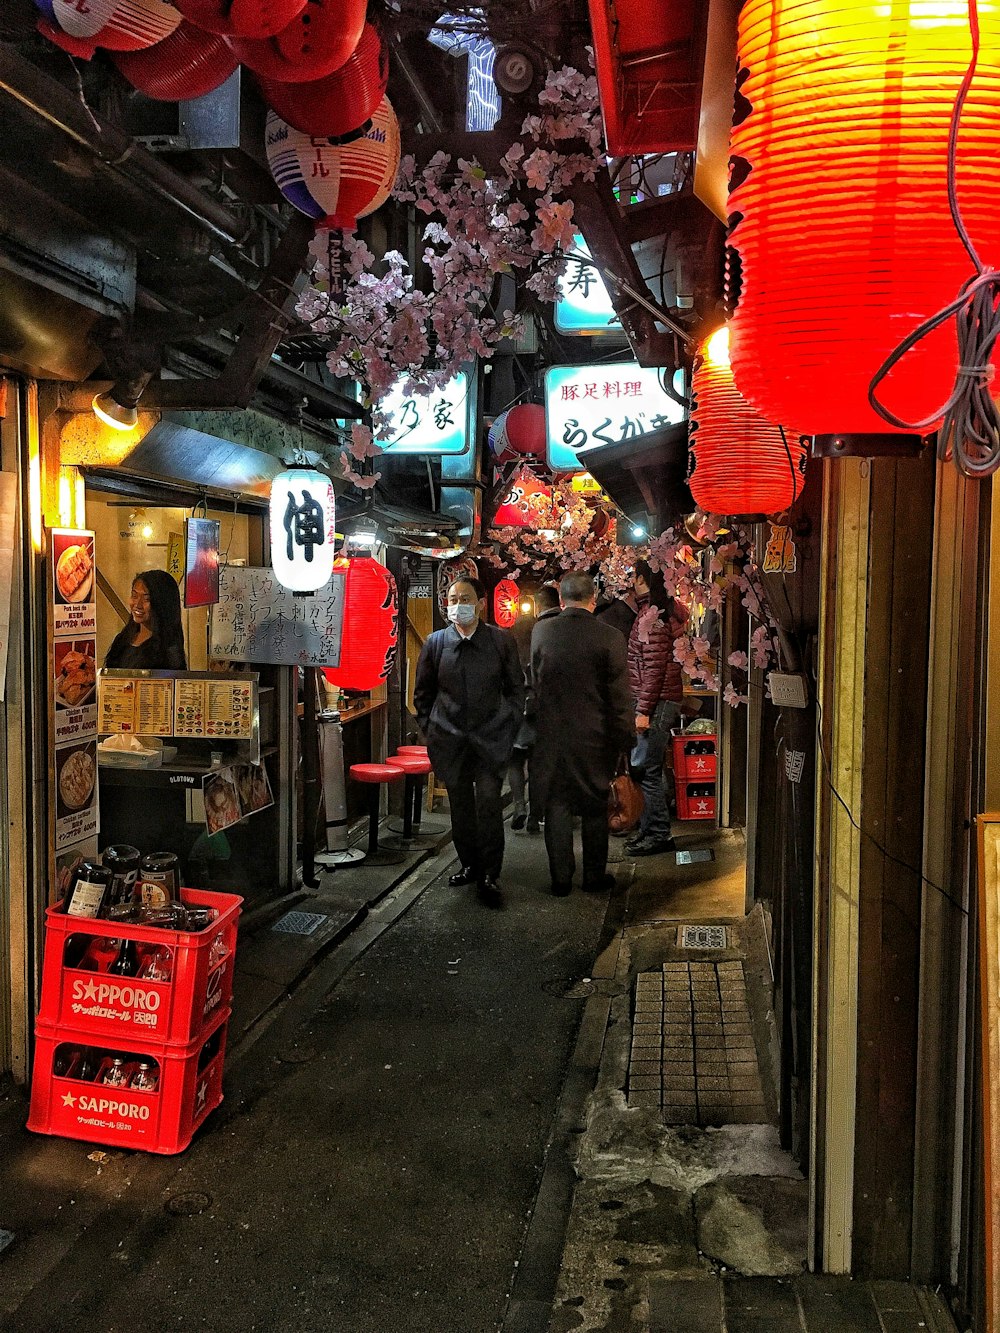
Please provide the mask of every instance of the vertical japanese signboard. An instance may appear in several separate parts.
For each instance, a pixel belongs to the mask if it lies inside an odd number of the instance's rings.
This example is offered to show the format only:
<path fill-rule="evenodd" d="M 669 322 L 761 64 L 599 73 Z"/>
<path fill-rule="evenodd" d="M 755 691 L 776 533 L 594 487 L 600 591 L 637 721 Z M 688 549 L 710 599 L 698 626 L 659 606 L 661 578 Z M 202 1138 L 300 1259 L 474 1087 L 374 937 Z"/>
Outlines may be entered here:
<path fill-rule="evenodd" d="M 52 717 L 55 822 L 54 843 L 58 863 L 81 853 L 98 831 L 96 663 L 96 574 L 94 532 L 52 528 L 50 532 L 51 591 L 51 644 Z"/>
<path fill-rule="evenodd" d="M 578 472 L 587 470 L 586 454 L 596 449 L 627 443 L 684 420 L 685 410 L 681 404 L 664 391 L 659 377 L 665 372 L 633 362 L 621 362 L 584 366 L 559 366 L 550 368 L 545 375 L 545 395 L 548 463 L 554 471 Z"/>
<path fill-rule="evenodd" d="M 1000 812 L 977 816 L 980 967 L 980 988 L 982 1011 L 981 1042 L 985 1189 L 986 1332 L 993 1333 L 1000 1329 Z"/>
<path fill-rule="evenodd" d="M 591 336 L 611 335 L 623 338 L 624 334 L 603 277 L 592 261 L 589 251 L 581 239 L 577 238 L 567 255 L 566 268 L 558 283 L 559 292 L 555 305 L 555 325 L 558 332 L 570 335 Z"/>

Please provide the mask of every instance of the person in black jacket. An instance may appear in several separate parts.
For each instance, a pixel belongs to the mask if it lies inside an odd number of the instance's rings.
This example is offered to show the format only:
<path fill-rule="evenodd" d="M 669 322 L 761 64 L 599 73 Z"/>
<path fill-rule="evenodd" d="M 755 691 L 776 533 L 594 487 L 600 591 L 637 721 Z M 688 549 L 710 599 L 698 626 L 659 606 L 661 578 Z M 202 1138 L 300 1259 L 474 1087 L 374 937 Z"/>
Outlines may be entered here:
<path fill-rule="evenodd" d="M 529 772 L 532 794 L 544 802 L 545 834 L 553 894 L 568 894 L 575 870 L 573 847 L 573 815 L 581 814 L 583 855 L 582 886 L 585 891 L 602 891 L 615 883 L 607 871 L 609 788 L 620 754 L 631 747 L 634 731 L 634 707 L 627 683 L 626 643 L 622 633 L 594 617 L 595 591 L 593 580 L 585 573 L 570 573 L 560 581 L 562 612 L 559 616 L 537 625 L 532 638 L 530 708 L 534 715 L 537 737 Z"/>
<path fill-rule="evenodd" d="M 447 596 L 448 627 L 431 633 L 423 646 L 417 665 L 413 703 L 436 775 L 443 781 L 448 793 L 454 844 L 462 867 L 448 880 L 453 886 L 476 882 L 481 899 L 490 906 L 503 906 L 499 881 L 504 849 L 502 783 L 524 710 L 524 679 L 515 643 L 509 634 L 485 622 L 485 589 L 478 579 L 462 578 L 451 584 Z"/>
<path fill-rule="evenodd" d="M 177 582 L 164 570 L 149 570 L 137 575 L 133 581 L 130 598 L 130 620 L 112 642 L 104 662 L 105 667 L 135 670 L 186 670 L 186 664 L 180 599 Z"/>
<path fill-rule="evenodd" d="M 529 833 L 538 834 L 544 813 L 542 807 L 530 791 L 526 802 L 527 770 L 535 740 L 535 725 L 526 710 L 515 743 L 507 775 L 513 801 L 514 810 L 511 821 L 512 831 L 526 827 Z M 530 676 L 530 643 L 537 624 L 558 615 L 561 610 L 557 585 L 548 583 L 541 586 L 534 598 L 536 617 L 535 622 L 522 621 L 528 628 L 527 640 L 522 648 L 515 629 L 515 638 L 518 642 L 519 655 L 526 677 Z"/>

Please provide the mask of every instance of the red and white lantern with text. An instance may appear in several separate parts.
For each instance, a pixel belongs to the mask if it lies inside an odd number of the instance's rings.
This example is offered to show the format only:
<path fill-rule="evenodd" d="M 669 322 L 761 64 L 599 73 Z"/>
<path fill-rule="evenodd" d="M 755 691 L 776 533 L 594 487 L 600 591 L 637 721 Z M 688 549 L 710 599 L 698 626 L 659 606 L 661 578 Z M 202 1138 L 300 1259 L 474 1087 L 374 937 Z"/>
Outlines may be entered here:
<path fill-rule="evenodd" d="M 295 466 L 280 473 L 272 480 L 269 511 L 272 567 L 279 582 L 293 592 L 304 594 L 316 592 L 329 582 L 334 563 L 335 527 L 335 494 L 331 477 L 311 467 Z"/>

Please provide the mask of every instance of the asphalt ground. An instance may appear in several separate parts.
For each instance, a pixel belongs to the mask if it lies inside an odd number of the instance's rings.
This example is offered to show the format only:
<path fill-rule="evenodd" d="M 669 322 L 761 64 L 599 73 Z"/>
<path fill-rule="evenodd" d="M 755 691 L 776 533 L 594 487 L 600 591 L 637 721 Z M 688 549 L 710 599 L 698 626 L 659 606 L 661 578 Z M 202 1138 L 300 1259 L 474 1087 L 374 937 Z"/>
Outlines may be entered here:
<path fill-rule="evenodd" d="M 92 1161 L 95 1146 L 29 1135 L 21 1126 L 16 1098 L 3 1113 L 5 1169 L 0 1174 L 0 1224 L 15 1236 L 3 1254 L 2 1329 L 21 1333 L 163 1333 L 171 1328 L 282 1333 L 489 1333 L 503 1322 L 533 1210 L 592 965 L 599 952 L 608 894 L 551 897 L 541 838 L 508 834 L 505 910 L 493 911 L 479 904 L 473 890 L 448 887 L 449 854 L 420 867 L 323 958 L 268 1024 L 227 1063 L 224 1100 L 184 1155 L 171 1159 L 107 1149 Z"/>

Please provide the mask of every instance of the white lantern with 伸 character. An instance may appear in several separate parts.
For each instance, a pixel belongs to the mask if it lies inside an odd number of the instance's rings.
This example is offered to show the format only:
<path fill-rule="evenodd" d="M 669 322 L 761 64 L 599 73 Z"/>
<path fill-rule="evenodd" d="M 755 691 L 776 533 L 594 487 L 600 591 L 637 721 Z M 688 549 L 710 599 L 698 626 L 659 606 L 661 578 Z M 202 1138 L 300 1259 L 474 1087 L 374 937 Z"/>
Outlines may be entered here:
<path fill-rule="evenodd" d="M 330 476 L 308 466 L 293 466 L 277 475 L 271 483 L 270 512 L 271 563 L 278 581 L 291 591 L 304 594 L 318 591 L 328 583 L 333 569 L 335 536 L 335 492 Z"/>

